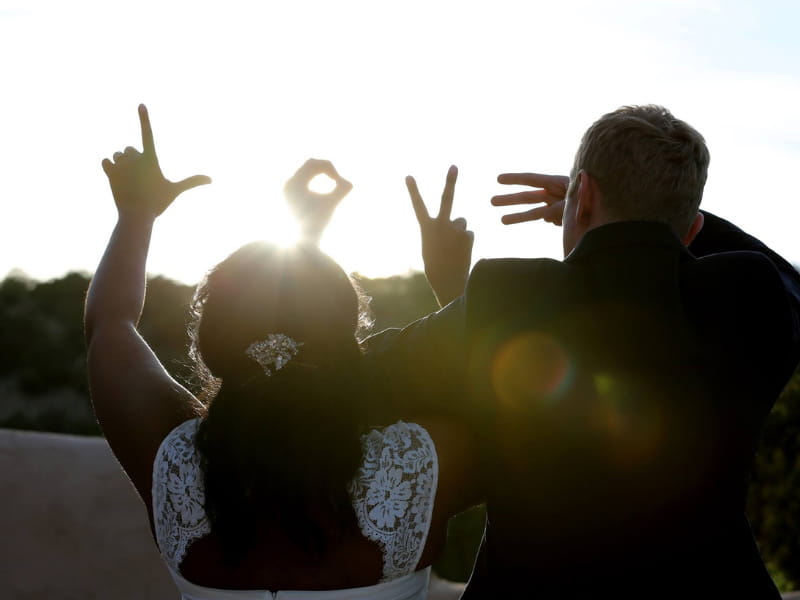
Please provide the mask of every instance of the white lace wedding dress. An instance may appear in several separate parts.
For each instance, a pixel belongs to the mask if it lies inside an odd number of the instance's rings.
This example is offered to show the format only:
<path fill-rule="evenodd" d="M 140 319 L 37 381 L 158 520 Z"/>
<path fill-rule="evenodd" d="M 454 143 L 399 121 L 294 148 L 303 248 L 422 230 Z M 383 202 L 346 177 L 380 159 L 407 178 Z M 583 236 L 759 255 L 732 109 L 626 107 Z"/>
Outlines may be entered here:
<path fill-rule="evenodd" d="M 379 430 L 372 430 L 362 438 L 364 457 L 356 478 L 348 488 L 362 534 L 380 546 L 383 557 L 383 576 L 379 583 L 366 587 L 326 591 L 223 590 L 196 585 L 181 576 L 179 567 L 190 545 L 210 532 L 210 524 L 204 509 L 204 483 L 194 442 L 199 419 L 192 419 L 176 427 L 162 442 L 154 463 L 152 493 L 156 537 L 161 554 L 184 600 L 360 600 L 422 600 L 427 596 L 430 568 L 415 570 L 427 540 L 437 486 L 438 464 L 434 445 L 426 430 L 416 424 L 400 422 Z"/>

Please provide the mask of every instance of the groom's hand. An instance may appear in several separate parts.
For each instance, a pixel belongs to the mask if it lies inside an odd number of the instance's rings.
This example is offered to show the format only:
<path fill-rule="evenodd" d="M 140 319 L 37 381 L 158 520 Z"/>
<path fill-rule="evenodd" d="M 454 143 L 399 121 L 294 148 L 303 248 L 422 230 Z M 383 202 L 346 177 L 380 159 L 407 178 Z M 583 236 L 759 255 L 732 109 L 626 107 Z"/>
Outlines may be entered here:
<path fill-rule="evenodd" d="M 561 227 L 566 194 L 569 183 L 569 177 L 558 175 L 548 175 L 532 173 L 505 173 L 498 176 L 498 182 L 505 185 L 525 185 L 542 189 L 493 196 L 490 202 L 495 206 L 509 206 L 527 204 L 542 204 L 544 205 L 522 212 L 506 214 L 501 219 L 504 224 L 513 224 L 530 221 L 543 220 Z"/>

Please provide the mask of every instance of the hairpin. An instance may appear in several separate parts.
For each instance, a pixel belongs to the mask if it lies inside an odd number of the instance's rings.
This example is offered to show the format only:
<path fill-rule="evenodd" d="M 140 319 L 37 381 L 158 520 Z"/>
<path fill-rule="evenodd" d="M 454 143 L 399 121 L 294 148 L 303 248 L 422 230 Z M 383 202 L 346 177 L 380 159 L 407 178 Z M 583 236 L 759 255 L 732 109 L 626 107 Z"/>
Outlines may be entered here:
<path fill-rule="evenodd" d="M 247 347 L 245 354 L 259 364 L 267 376 L 271 376 L 273 372 L 282 369 L 287 363 L 293 357 L 299 352 L 299 348 L 302 344 L 283 334 L 277 333 L 271 333 L 263 340 L 254 342 Z"/>

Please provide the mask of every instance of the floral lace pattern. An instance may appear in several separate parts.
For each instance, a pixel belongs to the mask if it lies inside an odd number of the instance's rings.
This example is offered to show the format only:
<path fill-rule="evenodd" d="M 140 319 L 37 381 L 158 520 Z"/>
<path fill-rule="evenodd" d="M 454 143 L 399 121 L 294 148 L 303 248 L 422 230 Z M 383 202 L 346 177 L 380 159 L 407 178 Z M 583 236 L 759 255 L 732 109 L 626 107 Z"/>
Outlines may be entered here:
<path fill-rule="evenodd" d="M 374 430 L 363 436 L 364 459 L 357 476 L 349 487 L 352 503 L 363 535 L 381 546 L 383 557 L 383 582 L 414 571 L 424 548 L 430 524 L 438 477 L 438 464 L 433 443 L 426 430 L 415 424 L 399 422 L 380 431 Z"/>
<path fill-rule="evenodd" d="M 398 422 L 381 430 L 373 430 L 362 436 L 363 460 L 357 475 L 349 487 L 352 504 L 363 536 L 379 544 L 383 557 L 383 581 L 394 579 L 415 571 L 427 539 L 438 481 L 438 464 L 434 445 L 426 430 L 416 424 Z M 210 523 L 204 509 L 204 482 L 194 442 L 199 420 L 192 419 L 176 427 L 162 442 L 154 463 L 152 494 L 156 537 L 162 556 L 175 573 L 179 573 L 179 567 L 191 543 L 210 533 Z"/>
<path fill-rule="evenodd" d="M 154 465 L 152 489 L 153 513 L 157 542 L 163 557 L 176 574 L 190 544 L 210 532 L 210 523 L 204 509 L 204 481 L 194 443 L 199 419 L 192 419 L 176 427 L 164 440 L 158 450 Z"/>

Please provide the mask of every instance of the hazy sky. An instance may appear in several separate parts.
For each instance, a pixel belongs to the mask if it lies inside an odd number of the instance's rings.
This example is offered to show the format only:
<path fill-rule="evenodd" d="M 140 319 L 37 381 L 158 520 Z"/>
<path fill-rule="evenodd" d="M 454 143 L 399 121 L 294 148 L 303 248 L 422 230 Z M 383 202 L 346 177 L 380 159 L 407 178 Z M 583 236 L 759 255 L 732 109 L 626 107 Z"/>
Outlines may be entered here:
<path fill-rule="evenodd" d="M 792 184 L 800 163 L 800 2 L 680 0 L 597 2 L 346 1 L 218 2 L 115 2 L 4 0 L 0 3 L 1 98 L 0 277 L 15 267 L 37 278 L 57 277 L 70 270 L 94 270 L 117 217 L 100 160 L 129 145 L 141 147 L 136 104 L 148 104 L 164 173 L 175 180 L 198 172 L 212 176 L 213 185 L 188 192 L 157 222 L 148 270 L 190 282 L 239 245 L 258 237 L 281 237 L 290 227 L 281 196 L 282 184 L 307 157 L 329 158 L 355 186 L 332 223 L 322 245 L 347 269 L 380 276 L 420 267 L 418 232 L 402 179 L 413 173 L 432 209 L 439 196 L 448 164 L 461 168 L 453 215 L 465 215 L 476 234 L 475 256 L 560 256 L 560 231 L 546 223 L 504 227 L 488 198 L 504 190 L 494 180 L 503 171 L 567 172 L 582 133 L 595 118 L 623 104 L 658 102 L 698 128 L 708 141 L 712 159 L 704 206 L 749 230 L 795 263 L 800 263 L 799 194 Z"/>

